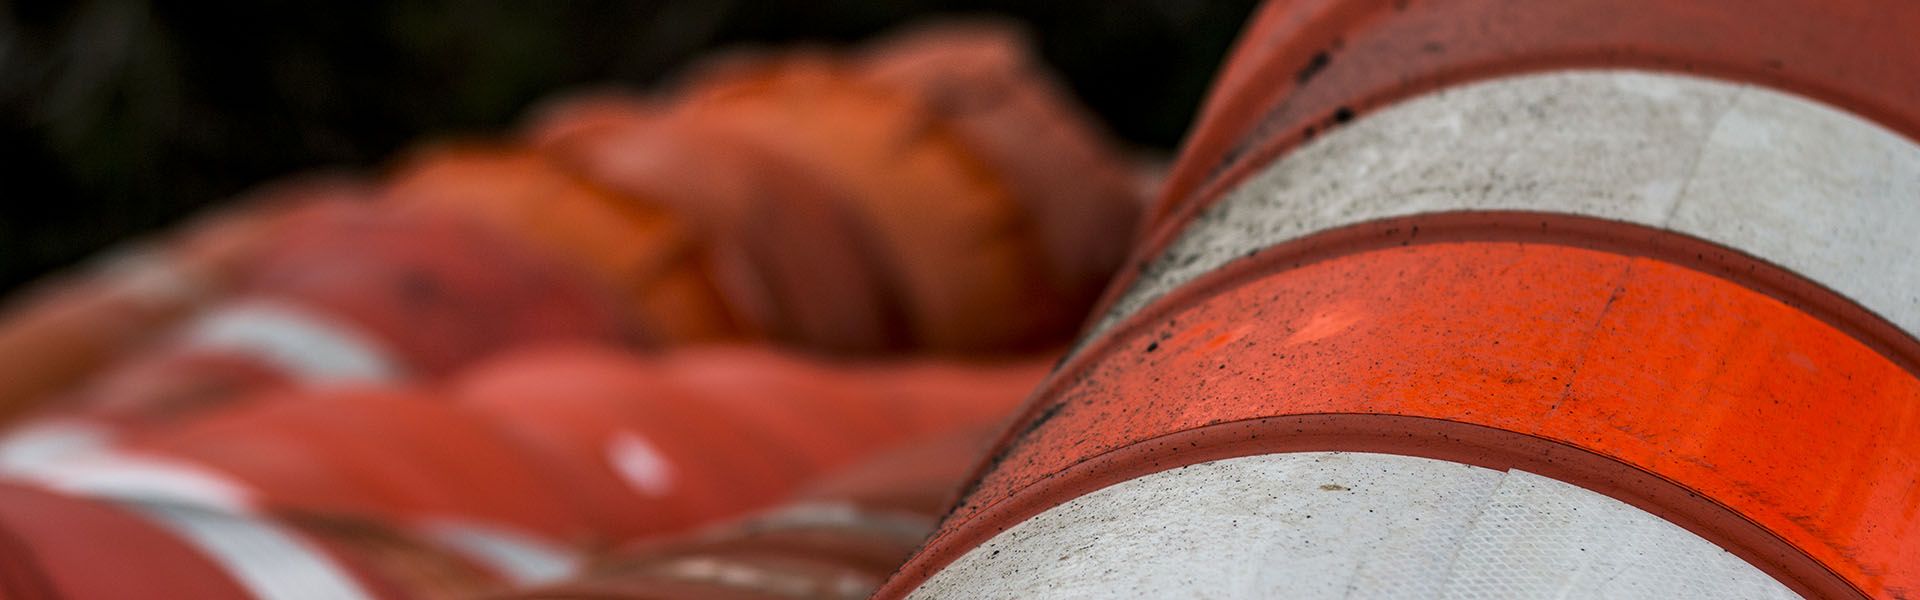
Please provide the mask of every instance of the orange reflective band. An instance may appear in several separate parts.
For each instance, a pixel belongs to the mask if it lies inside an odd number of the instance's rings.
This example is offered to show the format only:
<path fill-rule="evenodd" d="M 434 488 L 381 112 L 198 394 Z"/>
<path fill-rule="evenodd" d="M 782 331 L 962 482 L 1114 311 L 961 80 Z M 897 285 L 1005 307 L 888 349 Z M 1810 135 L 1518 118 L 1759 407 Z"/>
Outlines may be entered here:
<path fill-rule="evenodd" d="M 1661 515 L 1737 553 L 1807 594 L 1885 596 L 1920 589 L 1920 574 L 1904 567 L 1920 552 L 1920 529 L 1911 517 L 1920 505 L 1920 379 L 1842 330 L 1752 288 L 1663 260 L 1562 245 L 1501 241 L 1452 241 L 1358 252 L 1301 265 L 1261 259 L 1195 284 L 1098 344 L 1057 375 L 1001 448 L 979 483 L 923 552 L 882 595 L 899 596 L 979 540 L 1080 493 L 1135 476 L 1220 457 L 1300 450 L 1388 451 L 1502 468 L 1521 467 L 1601 491 Z"/>

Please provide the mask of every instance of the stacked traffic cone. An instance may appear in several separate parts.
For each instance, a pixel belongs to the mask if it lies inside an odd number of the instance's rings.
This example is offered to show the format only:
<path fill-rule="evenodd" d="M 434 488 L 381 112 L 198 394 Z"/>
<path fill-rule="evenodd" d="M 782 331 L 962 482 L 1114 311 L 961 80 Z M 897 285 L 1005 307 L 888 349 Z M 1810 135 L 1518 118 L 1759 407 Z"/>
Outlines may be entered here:
<path fill-rule="evenodd" d="M 477 368 L 438 392 L 363 387 L 274 393 L 187 423 L 134 437 L 114 448 L 51 460 L 22 476 L 44 488 L 138 505 L 190 506 L 206 512 L 274 520 L 363 544 L 367 553 L 396 553 L 399 570 L 465 564 L 490 575 L 473 585 L 543 581 L 565 573 L 581 556 L 626 542 L 657 537 L 775 505 L 823 474 L 910 440 L 997 425 L 1046 369 L 1031 360 L 1001 365 L 915 364 L 830 364 L 753 348 L 713 348 L 645 358 L 601 348 L 568 347 L 533 352 Z M 417 545 L 433 553 L 403 552 Z"/>
<path fill-rule="evenodd" d="M 0 566 L 0 591 L 10 598 L 224 597 L 455 598 L 556 583 L 587 561 L 605 565 L 586 580 L 552 589 L 672 595 L 867 594 L 919 544 L 1012 411 L 1051 367 L 1039 355 L 1064 344 L 1120 260 L 1143 205 L 1140 179 L 1033 60 L 1017 36 L 987 26 L 920 30 L 858 51 L 732 56 L 660 95 L 592 94 L 550 105 L 516 138 L 423 146 L 374 183 L 334 181 L 262 192 L 257 202 L 167 242 L 159 268 L 94 275 L 0 323 L 0 361 L 31 377 L 0 383 L 3 408 L 28 415 L 0 440 L 0 550 L 31 559 Z"/>
<path fill-rule="evenodd" d="M 509 144 L 428 151 L 402 169 L 390 197 L 396 203 L 472 216 L 509 229 L 586 263 L 623 287 L 653 336 L 666 342 L 760 336 L 839 352 L 920 349 L 951 352 L 1030 350 L 1061 342 L 1116 265 L 1141 205 L 1132 173 L 1033 64 L 1016 37 L 991 28 L 932 30 L 849 54 L 806 53 L 735 57 L 700 72 L 676 93 L 651 99 L 599 94 L 551 107 L 532 125 L 524 148 Z"/>
<path fill-rule="evenodd" d="M 236 270 L 232 292 L 163 341 L 136 354 L 44 408 L 43 414 L 12 429 L 0 450 L 10 468 L 27 470 L 52 453 L 71 453 L 106 445 L 125 431 L 156 428 L 198 416 L 265 390 L 397 381 L 446 374 L 463 365 L 509 348 L 552 341 L 623 339 L 625 325 L 603 290 L 573 271 L 488 230 L 458 220 L 386 213 L 368 206 L 336 204 L 278 222 L 273 239 L 255 245 Z"/>
<path fill-rule="evenodd" d="M 129 351 L 160 336 L 172 326 L 230 290 L 241 276 L 249 256 L 278 234 L 285 222 L 315 211 L 356 203 L 366 196 L 365 185 L 342 177 L 316 177 L 265 187 L 238 200 L 240 208 L 218 212 L 189 224 L 178 233 L 115 252 L 87 271 L 46 282 L 11 302 L 0 318 L 0 392 L 0 421 L 28 412 L 48 396 L 65 392 Z"/>

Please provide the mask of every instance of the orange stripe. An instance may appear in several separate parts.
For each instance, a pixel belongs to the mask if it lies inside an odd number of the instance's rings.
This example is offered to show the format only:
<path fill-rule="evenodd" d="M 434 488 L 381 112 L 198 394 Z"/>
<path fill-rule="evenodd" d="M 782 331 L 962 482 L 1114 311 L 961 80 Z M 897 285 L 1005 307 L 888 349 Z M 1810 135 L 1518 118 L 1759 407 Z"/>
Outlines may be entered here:
<path fill-rule="evenodd" d="M 1920 506 L 1920 380 L 1844 332 L 1753 289 L 1664 261 L 1565 246 L 1502 242 L 1448 242 L 1362 252 L 1278 272 L 1237 269 L 1251 277 L 1196 283 L 1167 303 L 1187 307 L 1120 332 L 1063 371 L 975 489 L 892 590 L 901 591 L 965 549 L 963 541 L 1010 525 L 1026 515 L 1003 512 L 978 520 L 984 509 L 1019 494 L 1031 503 L 1054 505 L 1073 496 L 1056 475 L 1110 452 L 1178 432 L 1252 419 L 1314 415 L 1413 417 L 1488 427 L 1550 442 L 1562 452 L 1505 450 L 1533 461 L 1572 461 L 1548 472 L 1623 472 L 1601 464 L 1613 460 L 1710 499 L 1690 508 L 1656 500 L 1661 491 L 1615 476 L 1611 485 L 1588 485 L 1659 513 L 1689 512 L 1674 520 L 1723 545 L 1777 558 L 1757 562 L 1808 591 L 1845 592 L 1812 568 L 1791 566 L 1791 554 L 1730 533 L 1728 522 L 1747 520 L 1793 546 L 1867 595 L 1887 595 L 1920 588 L 1920 574 L 1901 567 L 1920 551 L 1920 530 L 1910 517 Z M 1415 453 L 1501 468 L 1512 466 L 1437 427 L 1408 432 Z M 1155 471 L 1209 459 L 1197 443 L 1190 449 L 1165 446 L 1141 451 L 1137 469 Z M 1244 454 L 1286 447 L 1292 428 L 1246 428 Z M 1323 449 L 1367 449 L 1356 434 Z M 1735 516 L 1711 514 L 1715 502 Z"/>

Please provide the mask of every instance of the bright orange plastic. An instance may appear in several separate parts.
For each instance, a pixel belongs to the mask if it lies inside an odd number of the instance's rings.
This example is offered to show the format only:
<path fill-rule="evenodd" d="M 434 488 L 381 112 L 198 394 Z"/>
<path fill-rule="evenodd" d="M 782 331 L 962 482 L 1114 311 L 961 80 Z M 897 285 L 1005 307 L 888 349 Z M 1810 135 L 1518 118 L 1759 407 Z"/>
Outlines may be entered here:
<path fill-rule="evenodd" d="M 1018 347 L 1057 338 L 1072 321 L 1054 299 L 1033 297 L 1042 275 L 1035 268 L 1019 205 L 1000 181 L 973 157 L 947 125 L 904 91 L 860 82 L 860 74 L 824 56 L 796 55 L 754 63 L 743 62 L 699 80 L 674 115 L 751 140 L 786 159 L 820 171 L 845 189 L 855 211 L 879 241 L 888 271 L 903 299 L 913 340 L 926 347 L 960 351 Z"/>
<path fill-rule="evenodd" d="M 815 173 L 695 120 L 668 118 L 636 102 L 623 111 L 614 109 L 611 98 L 586 98 L 582 108 L 556 107 L 547 118 L 534 124 L 530 135 L 544 152 L 585 177 L 637 201 L 660 205 L 699 226 L 714 280 L 739 318 L 776 339 L 837 351 L 873 352 L 900 348 L 906 343 L 904 319 L 871 233 L 863 229 L 841 193 Z"/>
<path fill-rule="evenodd" d="M 590 540 L 593 530 L 576 514 L 561 481 L 541 461 L 521 451 L 484 417 L 432 395 L 394 390 L 364 390 L 290 392 L 256 399 L 246 406 L 202 419 L 129 443 L 130 450 L 180 459 L 229 475 L 258 493 L 259 507 L 294 514 L 357 518 L 400 524 L 445 519 L 512 527 L 561 540 Z"/>
<path fill-rule="evenodd" d="M 684 529 L 782 500 L 810 478 L 916 436 L 994 423 L 1006 415 L 1042 375 L 1044 367 L 1030 362 L 996 367 L 925 366 L 907 370 L 834 367 L 758 349 L 716 349 L 680 352 L 653 363 L 605 350 L 578 348 L 535 351 L 476 370 L 454 382 L 458 401 L 498 423 L 502 430 L 542 457 L 577 490 L 587 504 L 580 512 L 614 539 L 629 539 Z M 637 477 L 619 456 L 637 453 L 648 460 Z"/>
<path fill-rule="evenodd" d="M 621 289 L 648 338 L 662 342 L 680 342 L 738 335 L 739 328 L 707 277 L 693 228 L 683 219 L 649 204 L 630 201 L 574 178 L 545 157 L 530 150 L 501 146 L 467 145 L 429 149 L 409 161 L 396 173 L 383 193 L 385 201 L 402 208 L 473 219 L 527 241 L 600 277 L 607 285 Z"/>
<path fill-rule="evenodd" d="M 277 240 L 256 257 L 242 286 L 244 299 L 281 300 L 357 327 L 386 345 L 408 373 L 443 374 L 504 348 L 547 341 L 620 339 L 626 332 L 625 322 L 604 287 L 512 239 L 459 219 L 423 214 L 406 215 L 368 209 L 290 223 Z"/>

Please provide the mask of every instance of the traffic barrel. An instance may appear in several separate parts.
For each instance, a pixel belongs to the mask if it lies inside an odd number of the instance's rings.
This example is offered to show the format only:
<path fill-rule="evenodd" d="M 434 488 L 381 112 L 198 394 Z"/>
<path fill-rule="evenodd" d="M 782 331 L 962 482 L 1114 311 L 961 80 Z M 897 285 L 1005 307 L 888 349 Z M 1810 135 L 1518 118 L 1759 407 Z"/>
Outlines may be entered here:
<path fill-rule="evenodd" d="M 998 423 L 1038 379 L 1042 368 L 1032 361 L 1003 365 L 829 365 L 755 349 L 688 350 L 650 359 L 602 348 L 557 348 L 511 357 L 456 378 L 447 393 L 391 387 L 335 387 L 270 393 L 167 428 L 127 437 L 115 446 L 48 458 L 14 474 L 20 479 L 74 494 L 198 505 L 228 512 L 383 524 L 521 581 L 539 581 L 568 573 L 578 555 L 639 538 L 675 532 L 775 504 L 815 477 L 915 436 Z"/>
<path fill-rule="evenodd" d="M 1040 262 L 1050 296 L 1061 298 L 1079 317 L 1125 258 L 1126 247 L 1115 239 L 1134 232 L 1145 200 L 1138 177 L 1087 112 L 1075 106 L 1070 92 L 1040 66 L 1022 33 L 1010 26 L 984 21 L 927 25 L 888 37 L 860 58 L 869 81 L 908 91 L 958 138 L 970 156 L 1004 185 L 1025 215 L 1034 258 Z"/>
<path fill-rule="evenodd" d="M 531 242 L 556 258 L 568 261 L 621 293 L 643 335 L 660 344 L 741 336 L 742 329 L 708 274 L 704 254 L 687 218 L 648 204 L 630 201 L 576 178 L 538 152 L 505 144 L 446 145 L 422 150 L 401 165 L 381 193 L 385 202 L 404 211 L 422 211 L 468 218 Z"/>
<path fill-rule="evenodd" d="M 596 562 L 584 576 L 519 594 L 515 598 L 864 598 L 923 541 L 986 449 L 992 429 L 976 428 L 915 440 L 813 482 L 784 505 L 688 535 L 637 544 Z"/>
<path fill-rule="evenodd" d="M 796 54 L 750 60 L 741 57 L 723 68 L 710 69 L 692 86 L 677 116 L 734 136 L 752 140 L 838 184 L 877 245 L 904 312 L 910 338 L 927 347 L 964 351 L 1032 345 L 1073 325 L 1057 302 L 1028 293 L 1040 285 L 1018 205 L 1005 187 L 970 158 L 961 142 L 907 91 L 863 81 L 863 73 L 828 56 Z"/>
<path fill-rule="evenodd" d="M 800 51 L 736 56 L 707 65 L 671 96 L 649 99 L 602 95 L 551 107 L 532 125 L 529 140 L 589 181 L 693 218 L 710 238 L 718 277 L 736 307 L 760 309 L 749 320 L 773 323 L 773 335 L 838 350 L 883 350 L 902 347 L 958 352 L 1040 348 L 1064 338 L 1121 259 L 1120 239 L 1132 233 L 1140 207 L 1137 183 L 1106 139 L 1040 69 L 1018 36 L 986 25 L 927 30 L 851 52 Z"/>
<path fill-rule="evenodd" d="M 236 200 L 236 205 L 197 219 L 178 231 L 116 251 L 80 272 L 44 282 L 11 302 L 0 317 L 0 354 L 8 358 L 0 368 L 0 421 L 34 410 L 44 400 L 67 390 L 119 357 L 160 335 L 171 326 L 229 291 L 241 271 L 239 263 L 286 222 L 306 213 L 359 202 L 364 188 L 357 182 L 343 177 L 315 177 L 267 185 Z"/>
<path fill-rule="evenodd" d="M 41 415 L 12 429 L 0 445 L 0 464 L 11 470 L 29 469 L 50 456 L 103 446 L 123 430 L 152 429 L 276 388 L 387 382 L 446 374 L 467 363 L 511 347 L 554 340 L 620 340 L 627 329 L 606 291 L 567 267 L 475 225 L 426 215 L 398 215 L 366 206 L 332 206 L 327 210 L 306 212 L 277 226 L 274 238 L 250 252 L 229 298 L 182 325 L 179 331 L 48 406 Z"/>
<path fill-rule="evenodd" d="M 880 259 L 880 250 L 832 181 L 751 144 L 688 119 L 669 118 L 667 110 L 644 100 L 604 95 L 569 98 L 540 110 L 527 129 L 529 143 L 582 177 L 605 186 L 638 203 L 662 207 L 688 221 L 698 232 L 711 278 L 746 333 L 796 345 L 841 353 L 872 353 L 904 349 L 909 342 L 904 315 Z"/>
<path fill-rule="evenodd" d="M 428 392 L 378 388 L 284 391 L 158 431 L 131 437 L 114 447 L 53 458 L 15 474 L 20 480 L 67 493 L 130 501 L 199 507 L 223 513 L 270 516 L 329 536 L 365 555 L 393 556 L 395 565 L 429 580 L 447 564 L 470 565 L 490 581 L 526 584 L 554 579 L 572 572 L 578 548 L 596 537 L 590 523 L 576 515 L 574 501 L 548 465 L 518 447 L 484 417 Z M 421 554 L 416 547 L 434 550 L 417 561 L 407 557 Z"/>
<path fill-rule="evenodd" d="M 1270 2 L 1256 17 L 1222 75 L 1155 211 L 1155 223 L 1079 347 L 1016 419 L 963 501 L 878 597 L 1182 596 L 1907 597 L 1920 592 L 1920 534 L 1916 364 L 1915 228 L 1920 226 L 1920 85 L 1910 76 L 1920 64 L 1920 5 L 1892 1 L 1614 3 L 1610 2 L 1398 1 Z"/>
<path fill-rule="evenodd" d="M 580 347 L 533 350 L 474 370 L 450 384 L 460 405 L 483 415 L 546 464 L 573 492 L 581 507 L 576 511 L 611 543 L 672 533 L 777 503 L 811 479 L 913 437 L 1000 422 L 1044 372 L 1040 364 L 1030 361 L 1002 364 L 837 365 L 754 348 L 688 349 L 648 361 L 603 349 Z"/>

